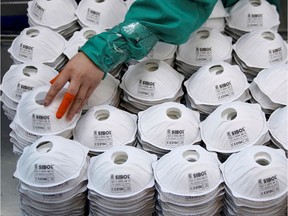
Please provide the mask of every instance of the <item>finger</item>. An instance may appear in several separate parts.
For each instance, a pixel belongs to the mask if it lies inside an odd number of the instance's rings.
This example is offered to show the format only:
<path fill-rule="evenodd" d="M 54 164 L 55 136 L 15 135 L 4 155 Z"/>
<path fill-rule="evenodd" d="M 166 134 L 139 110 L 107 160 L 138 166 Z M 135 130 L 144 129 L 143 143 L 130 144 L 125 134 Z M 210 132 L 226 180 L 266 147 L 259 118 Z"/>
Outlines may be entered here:
<path fill-rule="evenodd" d="M 82 103 L 79 107 L 77 111 L 76 112 L 76 113 L 80 113 L 81 110 L 87 102 L 89 98 L 92 94 L 94 90 L 93 88 L 89 88 Z"/>
<path fill-rule="evenodd" d="M 57 111 L 56 116 L 59 119 L 61 119 L 64 115 L 73 101 L 75 97 L 75 95 L 71 94 L 67 92 L 66 92 L 60 105 Z"/>
<path fill-rule="evenodd" d="M 53 83 L 50 88 L 45 97 L 44 102 L 44 106 L 48 106 L 50 104 L 57 94 L 64 86 L 69 80 L 68 76 L 66 76 L 62 73 L 60 74 L 58 74 L 54 79 Z"/>
<path fill-rule="evenodd" d="M 72 120 L 72 119 L 76 113 L 77 111 L 80 107 L 80 106 L 84 100 L 86 93 L 88 89 L 87 87 L 81 86 L 79 89 L 79 90 L 67 114 L 67 119 L 68 121 Z"/>
<path fill-rule="evenodd" d="M 52 84 L 53 84 L 59 76 L 60 74 L 59 72 L 59 74 L 54 77 L 54 78 L 49 81 L 51 85 Z"/>

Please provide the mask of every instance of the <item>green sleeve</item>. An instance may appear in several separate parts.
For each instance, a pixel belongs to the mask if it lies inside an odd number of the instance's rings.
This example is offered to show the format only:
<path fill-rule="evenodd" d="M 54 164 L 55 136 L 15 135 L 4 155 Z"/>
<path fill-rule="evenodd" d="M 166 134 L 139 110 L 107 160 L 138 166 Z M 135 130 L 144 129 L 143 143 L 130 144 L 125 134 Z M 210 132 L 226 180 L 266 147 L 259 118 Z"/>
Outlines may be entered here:
<path fill-rule="evenodd" d="M 158 41 L 163 41 L 167 43 L 176 44 L 184 43 L 188 39 L 190 34 L 202 25 L 210 15 L 217 0 L 136 0 L 129 9 L 124 22 L 108 31 L 97 35 L 89 39 L 80 50 L 86 54 L 105 74 L 113 69 L 118 65 L 132 58 L 136 59 L 140 59 L 146 56 L 148 53 Z"/>

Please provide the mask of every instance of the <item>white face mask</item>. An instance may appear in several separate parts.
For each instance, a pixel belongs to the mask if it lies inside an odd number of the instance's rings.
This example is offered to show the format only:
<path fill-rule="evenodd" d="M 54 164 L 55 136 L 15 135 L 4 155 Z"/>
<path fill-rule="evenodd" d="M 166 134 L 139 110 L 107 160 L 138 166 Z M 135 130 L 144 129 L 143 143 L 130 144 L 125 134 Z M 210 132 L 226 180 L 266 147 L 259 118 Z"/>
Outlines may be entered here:
<path fill-rule="evenodd" d="M 268 126 L 270 134 L 271 134 L 271 138 L 274 143 L 281 148 L 285 149 L 286 151 L 288 150 L 287 133 L 288 119 L 287 115 L 288 113 L 287 106 L 285 106 L 274 111 L 271 115 L 268 120 Z"/>
<path fill-rule="evenodd" d="M 158 162 L 153 163 L 154 176 L 158 186 L 160 186 L 157 188 L 163 192 L 172 194 L 176 195 L 180 197 L 199 196 L 207 194 L 213 191 L 218 190 L 218 188 L 223 181 L 219 166 L 220 162 L 217 157 L 217 153 L 211 153 L 207 151 L 203 148 L 198 145 L 190 145 L 188 146 L 183 146 L 176 148 L 172 150 L 157 161 Z"/>
<path fill-rule="evenodd" d="M 68 181 L 76 178 L 80 175 L 81 171 L 85 166 L 88 150 L 82 146 L 77 142 L 57 136 L 44 136 L 35 142 L 30 146 L 26 147 L 22 155 L 19 159 L 17 163 L 17 167 L 14 176 L 26 184 L 35 187 L 53 187 L 64 183 Z"/>
<path fill-rule="evenodd" d="M 274 29 L 276 32 L 280 23 L 279 16 L 275 6 L 266 1 L 260 0 L 242 0 L 244 1 L 239 1 L 234 5 L 230 8 L 228 17 L 225 18 L 229 27 L 232 28 L 243 31 L 248 32 L 258 28 L 269 28 Z"/>
<path fill-rule="evenodd" d="M 196 143 L 201 141 L 199 124 L 200 122 L 200 117 L 199 113 L 188 108 L 181 104 L 173 102 L 168 102 L 153 106 L 143 111 L 138 113 L 138 132 L 140 137 L 143 142 L 148 143 L 158 148 L 166 150 L 170 150 L 183 145 L 188 145 Z"/>
<path fill-rule="evenodd" d="M 91 152 L 103 152 L 106 150 L 116 146 L 128 145 L 134 142 L 136 138 L 137 126 L 137 116 L 109 105 L 103 105 L 90 108 L 79 120 L 76 125 L 73 131 L 73 138 L 79 142 L 83 145 L 90 149 Z"/>
<path fill-rule="evenodd" d="M 252 146 L 232 155 L 220 166 L 224 179 L 226 187 L 228 188 L 232 196 L 238 199 L 250 201 L 256 203 L 261 206 L 261 203 L 277 200 L 284 196 L 287 196 L 287 158 L 286 158 L 283 150 L 270 148 L 265 146 Z"/>
<path fill-rule="evenodd" d="M 248 91 L 249 85 L 246 77 L 237 65 L 232 65 L 228 63 L 224 62 L 217 62 L 219 63 L 214 63 L 203 66 L 184 83 L 187 90 L 188 95 L 193 101 L 197 105 L 201 105 L 218 106 L 224 103 L 234 101 L 239 99 L 241 95 L 243 95 L 245 91 Z"/>
<path fill-rule="evenodd" d="M 287 47 L 287 43 L 283 39 L 279 33 L 270 29 L 260 28 L 261 29 L 256 29 L 240 37 L 237 41 L 233 46 L 233 48 L 237 55 L 243 63 L 249 67 L 260 68 L 268 68 L 275 64 L 282 63 L 286 62 L 288 57 Z"/>
<path fill-rule="evenodd" d="M 98 0 L 85 0 L 80 2 L 75 12 L 75 13 L 79 20 L 80 25 L 83 27 L 94 26 L 98 26 L 104 29 L 108 29 L 113 27 L 123 21 L 125 16 L 127 12 L 127 8 L 124 1 L 120 0 L 104 0 L 106 1 Z M 113 16 L 110 15 L 113 14 Z"/>
<path fill-rule="evenodd" d="M 263 93 L 269 97 L 273 103 L 275 103 L 283 105 L 287 105 L 288 101 L 288 97 L 287 82 L 288 84 L 287 69 L 288 66 L 286 62 L 285 64 L 277 64 L 270 67 L 261 71 L 254 80 Z"/>
<path fill-rule="evenodd" d="M 265 143 L 268 134 L 268 130 L 266 122 L 266 117 L 259 104 L 251 104 L 237 101 L 235 102 L 226 103 L 220 106 L 213 112 L 203 121 L 200 124 L 201 137 L 209 151 L 215 151 L 221 153 L 226 153 L 228 154 L 237 152 L 242 150 L 250 146 L 255 145 L 259 145 Z"/>
<path fill-rule="evenodd" d="M 144 101 L 148 101 L 153 102 L 166 99 L 171 98 L 178 94 L 179 90 L 181 89 L 182 81 L 184 80 L 184 76 L 180 74 L 169 65 L 162 61 L 154 59 L 150 59 L 139 63 L 133 66 L 131 65 L 126 72 L 123 77 L 120 86 L 125 92 L 135 99 Z"/>
<path fill-rule="evenodd" d="M 64 26 L 68 25 L 77 20 L 77 18 L 75 14 L 75 11 L 77 7 L 77 3 L 75 1 L 67 0 L 56 1 L 38 0 L 34 0 L 36 1 L 32 1 L 28 2 L 28 16 L 35 24 L 48 27 L 52 29 L 57 29 Z M 57 11 L 57 13 L 54 12 Z"/>
<path fill-rule="evenodd" d="M 29 62 L 48 63 L 52 64 L 62 55 L 65 49 L 67 41 L 61 35 L 46 27 L 36 26 L 34 27 L 29 27 L 24 29 L 13 41 L 11 46 L 8 50 L 12 57 L 19 62 L 25 63 Z"/>
<path fill-rule="evenodd" d="M 50 105 L 45 107 L 43 104 L 43 101 L 50 87 L 49 85 L 40 87 L 34 88 L 34 90 L 23 94 L 21 99 L 17 107 L 17 112 L 14 120 L 16 124 L 20 125 L 24 130 L 30 133 L 41 136 L 46 135 L 57 135 L 74 128 L 81 114 L 81 113 L 76 114 L 71 121 L 67 121 L 65 115 L 60 119 L 56 119 L 56 113 L 65 93 L 65 89 L 63 89 L 57 94 L 55 98 Z"/>
<path fill-rule="evenodd" d="M 9 98 L 15 102 L 19 103 L 22 96 L 22 93 L 26 92 L 31 91 L 38 86 L 49 85 L 49 81 L 59 74 L 58 72 L 52 68 L 40 63 L 32 63 L 28 63 L 17 65 L 12 65 L 8 71 L 4 75 L 2 80 L 1 89 Z"/>
<path fill-rule="evenodd" d="M 203 66 L 207 64 L 212 62 L 223 61 L 231 59 L 232 55 L 232 37 L 224 36 L 218 29 L 201 28 L 190 36 L 189 40 L 185 43 L 179 46 L 176 54 L 176 59 L 181 61 L 189 65 L 198 66 Z"/>
<path fill-rule="evenodd" d="M 154 180 L 152 167 L 152 163 L 156 161 L 157 159 L 156 155 L 153 155 L 141 150 L 134 147 L 126 146 L 119 147 L 115 147 L 106 151 L 100 155 L 92 158 L 89 166 L 88 175 L 88 189 L 96 192 L 102 196 L 112 198 L 127 198 L 131 196 L 135 196 L 145 190 L 154 186 Z"/>
<path fill-rule="evenodd" d="M 65 55 L 70 59 L 76 54 L 78 53 L 79 48 L 83 46 L 89 38 L 90 38 L 105 31 L 106 30 L 99 28 L 101 27 L 87 27 L 83 28 L 79 31 L 74 32 L 73 36 L 69 39 L 67 46 L 64 52 Z M 103 82 L 105 80 L 104 78 Z"/>

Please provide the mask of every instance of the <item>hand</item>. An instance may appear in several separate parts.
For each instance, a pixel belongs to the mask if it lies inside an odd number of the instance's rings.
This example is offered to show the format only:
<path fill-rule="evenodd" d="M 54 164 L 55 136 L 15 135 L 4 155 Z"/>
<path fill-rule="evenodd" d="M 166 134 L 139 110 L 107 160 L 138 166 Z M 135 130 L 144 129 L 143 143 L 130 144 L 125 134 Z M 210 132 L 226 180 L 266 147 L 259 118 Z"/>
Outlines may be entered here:
<path fill-rule="evenodd" d="M 82 108 L 86 103 L 88 99 L 95 89 L 99 84 L 103 78 L 104 74 L 83 52 L 78 52 L 65 66 L 61 72 L 53 82 L 45 98 L 44 105 L 47 106 L 49 105 L 57 94 L 64 86 L 68 81 L 70 82 L 69 86 L 60 106 L 60 110 L 59 107 L 57 113 L 57 118 L 62 118 L 68 108 L 68 112 L 66 117 L 68 121 L 71 121 L 75 114 L 80 112 Z M 65 96 L 68 96 L 68 101 L 69 102 L 65 101 Z M 72 105 L 69 107 L 70 103 Z"/>

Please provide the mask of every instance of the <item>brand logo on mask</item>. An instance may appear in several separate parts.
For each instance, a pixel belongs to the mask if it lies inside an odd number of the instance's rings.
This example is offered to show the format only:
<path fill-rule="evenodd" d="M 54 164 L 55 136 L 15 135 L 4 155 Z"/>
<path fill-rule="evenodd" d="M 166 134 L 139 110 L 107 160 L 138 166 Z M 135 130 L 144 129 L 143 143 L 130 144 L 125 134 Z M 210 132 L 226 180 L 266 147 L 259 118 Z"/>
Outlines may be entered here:
<path fill-rule="evenodd" d="M 126 179 L 130 179 L 130 174 L 125 175 L 127 174 L 123 175 L 115 175 L 115 179 L 119 180 Z"/>
<path fill-rule="evenodd" d="M 33 90 L 33 87 L 20 84 L 16 85 L 20 88 L 24 90 L 31 91 Z"/>
<path fill-rule="evenodd" d="M 277 180 L 277 176 L 275 175 L 264 179 L 263 178 L 263 183 L 269 183 L 269 182 Z"/>
<path fill-rule="evenodd" d="M 32 117 L 39 120 L 50 120 L 50 116 L 48 115 L 36 115 L 34 113 Z"/>
<path fill-rule="evenodd" d="M 37 169 L 41 170 L 39 169 L 44 170 L 49 170 L 54 169 L 53 166 L 55 165 L 51 164 L 53 165 L 41 165 L 35 164 L 35 169 Z"/>
<path fill-rule="evenodd" d="M 198 178 L 203 176 L 207 176 L 207 171 L 201 171 L 203 172 L 194 173 L 193 176 L 194 178 Z"/>
<path fill-rule="evenodd" d="M 20 46 L 20 47 L 25 49 L 28 50 L 33 51 L 34 47 L 29 46 L 21 43 Z"/>
<path fill-rule="evenodd" d="M 237 130 L 231 132 L 231 133 L 233 136 L 239 134 L 243 132 L 245 132 L 244 126 L 243 128 L 241 128 Z"/>

